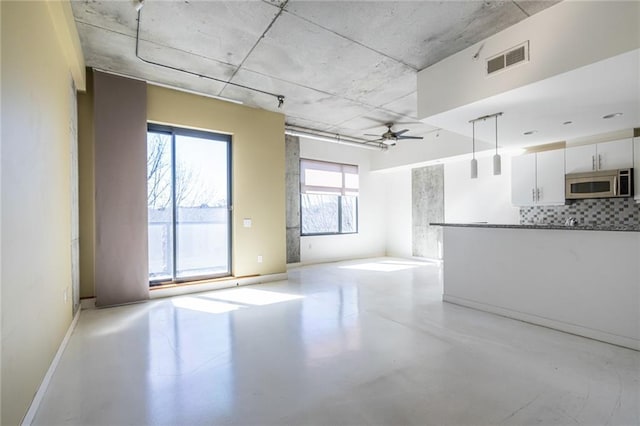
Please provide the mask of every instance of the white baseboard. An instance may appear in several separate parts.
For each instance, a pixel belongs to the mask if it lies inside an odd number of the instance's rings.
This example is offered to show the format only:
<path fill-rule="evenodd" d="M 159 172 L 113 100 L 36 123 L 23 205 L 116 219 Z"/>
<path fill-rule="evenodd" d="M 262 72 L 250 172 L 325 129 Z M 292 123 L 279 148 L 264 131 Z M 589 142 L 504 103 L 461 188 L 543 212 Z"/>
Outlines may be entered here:
<path fill-rule="evenodd" d="M 610 333 L 560 321 L 529 314 L 466 299 L 444 294 L 443 301 L 450 303 L 483 311 L 541 326 L 576 335 L 635 350 L 640 352 L 640 341 L 636 339 Z"/>
<path fill-rule="evenodd" d="M 36 393 L 30 405 L 30 406 L 21 423 L 22 426 L 30 426 L 34 419 L 38 409 L 41 403 L 54 373 L 59 363 L 61 357 L 65 350 L 71 336 L 77 324 L 81 310 L 80 308 L 76 313 L 53 359 Z"/>
<path fill-rule="evenodd" d="M 150 292 L 150 299 L 154 299 L 202 292 L 236 287 L 262 283 L 287 280 L 289 275 L 286 273 L 271 274 L 250 277 L 232 278 L 219 281 L 206 282 L 190 285 L 179 285 L 163 288 L 152 288 Z"/>

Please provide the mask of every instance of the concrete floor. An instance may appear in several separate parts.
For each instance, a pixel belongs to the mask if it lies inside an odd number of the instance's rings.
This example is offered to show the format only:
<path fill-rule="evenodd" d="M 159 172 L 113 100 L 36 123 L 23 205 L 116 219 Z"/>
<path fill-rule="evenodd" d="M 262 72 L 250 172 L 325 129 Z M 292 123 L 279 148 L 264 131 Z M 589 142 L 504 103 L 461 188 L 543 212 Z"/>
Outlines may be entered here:
<path fill-rule="evenodd" d="M 116 308 L 84 311 L 33 423 L 45 425 L 239 424 L 340 425 L 344 424 L 431 425 L 543 424 L 625 425 L 640 424 L 640 356 L 638 352 L 442 302 L 439 265 L 387 258 L 303 267 L 289 271 L 289 281 L 172 298 Z"/>

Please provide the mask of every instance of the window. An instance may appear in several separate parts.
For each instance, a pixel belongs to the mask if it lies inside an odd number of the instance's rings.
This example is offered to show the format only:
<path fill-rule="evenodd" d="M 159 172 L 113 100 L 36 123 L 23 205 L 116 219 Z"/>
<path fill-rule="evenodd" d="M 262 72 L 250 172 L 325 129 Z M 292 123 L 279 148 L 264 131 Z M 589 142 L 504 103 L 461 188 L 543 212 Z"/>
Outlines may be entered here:
<path fill-rule="evenodd" d="M 149 257 L 149 280 L 152 285 L 164 282 L 176 282 L 230 275 L 230 219 L 230 136 L 149 124 L 147 142 L 148 237 Z"/>
<path fill-rule="evenodd" d="M 301 195 L 301 235 L 339 234 L 354 233 L 358 232 L 358 199 L 359 179 L 357 166 L 301 159 L 300 163 Z"/>

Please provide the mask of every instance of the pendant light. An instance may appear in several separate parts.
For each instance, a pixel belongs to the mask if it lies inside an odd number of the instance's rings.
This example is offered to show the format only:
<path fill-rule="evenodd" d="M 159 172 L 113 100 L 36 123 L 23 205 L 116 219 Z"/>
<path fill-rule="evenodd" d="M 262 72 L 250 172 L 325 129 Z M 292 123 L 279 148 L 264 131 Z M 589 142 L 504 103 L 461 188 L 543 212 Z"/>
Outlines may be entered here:
<path fill-rule="evenodd" d="M 472 157 L 473 155 L 470 165 L 470 178 L 475 180 L 478 176 L 478 163 L 476 158 L 475 157 L 475 121 L 472 121 Z"/>
<path fill-rule="evenodd" d="M 501 175 L 501 158 L 499 154 L 498 153 L 498 116 L 502 114 L 500 113 L 495 115 L 495 136 L 496 146 L 495 144 L 496 151 L 495 155 L 493 157 L 493 174 L 496 175 Z"/>
<path fill-rule="evenodd" d="M 483 116 L 482 116 L 468 121 L 473 124 L 472 131 L 473 154 L 470 166 L 470 175 L 472 179 L 477 178 L 478 172 L 477 167 L 477 161 L 475 157 L 475 122 L 480 121 L 485 121 L 491 118 L 495 118 L 495 147 L 496 151 L 493 157 L 493 175 L 501 175 L 501 158 L 498 152 L 498 129 L 497 118 L 503 114 L 503 112 L 500 112 Z"/>

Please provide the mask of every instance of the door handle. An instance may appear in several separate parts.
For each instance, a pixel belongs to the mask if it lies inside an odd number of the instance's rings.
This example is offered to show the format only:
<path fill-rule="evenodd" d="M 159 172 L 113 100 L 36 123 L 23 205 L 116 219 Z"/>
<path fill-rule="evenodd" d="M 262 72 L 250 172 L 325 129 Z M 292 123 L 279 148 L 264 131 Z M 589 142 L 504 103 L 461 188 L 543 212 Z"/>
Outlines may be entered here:
<path fill-rule="evenodd" d="M 598 154 L 598 170 L 601 170 L 602 168 L 602 159 L 600 154 Z"/>
<path fill-rule="evenodd" d="M 535 199 L 535 189 L 532 188 L 532 202 L 533 202 L 537 201 Z"/>
<path fill-rule="evenodd" d="M 536 201 L 540 202 L 540 196 L 541 192 L 539 188 L 536 188 Z"/>
<path fill-rule="evenodd" d="M 596 171 L 594 170 L 596 170 L 595 155 L 592 155 L 592 170 Z"/>

